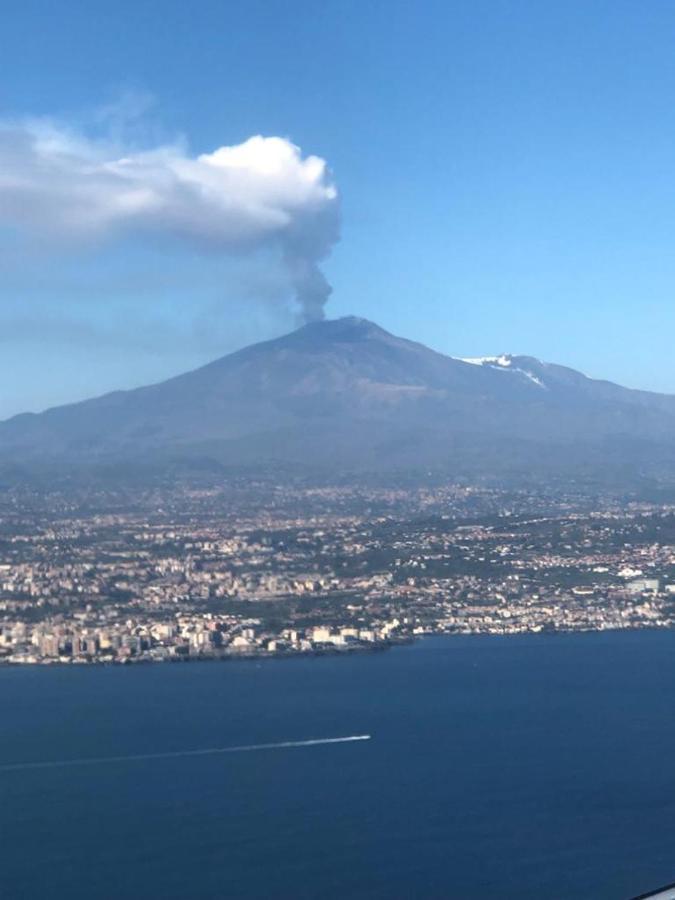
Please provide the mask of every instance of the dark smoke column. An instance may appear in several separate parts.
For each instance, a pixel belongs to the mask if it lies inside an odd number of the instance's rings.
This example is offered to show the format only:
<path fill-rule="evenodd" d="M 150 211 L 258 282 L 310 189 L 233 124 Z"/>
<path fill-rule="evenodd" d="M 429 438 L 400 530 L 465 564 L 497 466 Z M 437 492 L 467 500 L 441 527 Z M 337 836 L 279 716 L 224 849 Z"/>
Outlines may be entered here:
<path fill-rule="evenodd" d="M 302 324 L 314 321 L 319 321 L 325 319 L 325 306 L 332 292 L 332 288 L 317 263 L 304 258 L 298 258 L 292 259 L 286 258 L 286 264 L 288 268 L 298 307 L 298 316 Z"/>
<path fill-rule="evenodd" d="M 298 309 L 298 317 L 301 323 L 324 320 L 325 316 L 325 307 L 333 291 L 319 265 L 329 257 L 334 246 L 340 240 L 340 204 L 336 189 L 330 184 L 329 201 L 303 208 L 302 214 L 296 216 L 283 236 L 283 260 L 289 275 Z"/>

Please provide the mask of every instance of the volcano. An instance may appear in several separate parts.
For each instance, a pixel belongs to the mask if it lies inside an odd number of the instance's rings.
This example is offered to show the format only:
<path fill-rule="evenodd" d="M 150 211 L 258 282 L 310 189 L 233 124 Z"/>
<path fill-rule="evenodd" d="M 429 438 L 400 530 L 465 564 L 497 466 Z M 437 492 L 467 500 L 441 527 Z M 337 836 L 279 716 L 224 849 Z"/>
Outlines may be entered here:
<path fill-rule="evenodd" d="M 0 461 L 6 464 L 42 463 L 87 466 L 115 462 L 161 465 L 168 460 L 207 460 L 222 466 L 290 466 L 316 470 L 365 472 L 402 471 L 411 472 L 441 471 L 450 476 L 604 478 L 675 478 L 675 397 L 631 389 L 587 377 L 574 370 L 526 356 L 501 355 L 469 359 L 454 358 L 389 333 L 368 320 L 348 317 L 311 323 L 283 337 L 252 345 L 190 372 L 150 386 L 118 392 L 36 414 L 21 414 L 0 424 Z"/>

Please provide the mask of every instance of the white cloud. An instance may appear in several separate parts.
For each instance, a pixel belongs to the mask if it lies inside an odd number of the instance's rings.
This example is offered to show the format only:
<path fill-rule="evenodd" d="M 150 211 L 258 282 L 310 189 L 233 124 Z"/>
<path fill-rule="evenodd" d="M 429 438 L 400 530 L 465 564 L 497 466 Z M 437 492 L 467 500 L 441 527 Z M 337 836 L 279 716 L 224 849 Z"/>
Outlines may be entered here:
<path fill-rule="evenodd" d="M 204 251 L 239 255 L 272 248 L 279 250 L 301 311 L 306 318 L 321 318 L 330 289 L 319 267 L 339 237 L 339 197 L 324 160 L 315 156 L 303 156 L 299 148 L 284 138 L 255 136 L 238 145 L 219 147 L 214 152 L 193 156 L 179 143 L 141 150 L 122 147 L 118 142 L 94 140 L 54 122 L 30 120 L 18 122 L 0 122 L 0 242 L 4 233 L 24 241 L 46 241 L 80 247 L 87 244 L 113 241 L 130 235 L 165 236 L 184 242 Z"/>

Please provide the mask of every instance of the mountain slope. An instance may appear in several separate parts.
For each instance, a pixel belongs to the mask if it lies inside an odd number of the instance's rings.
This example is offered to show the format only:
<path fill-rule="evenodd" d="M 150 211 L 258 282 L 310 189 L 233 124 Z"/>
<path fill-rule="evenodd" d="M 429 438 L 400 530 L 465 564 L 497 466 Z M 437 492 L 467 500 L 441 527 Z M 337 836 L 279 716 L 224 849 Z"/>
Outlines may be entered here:
<path fill-rule="evenodd" d="M 508 356 L 466 360 L 454 359 L 393 335 L 364 319 L 348 318 L 311 324 L 281 338 L 257 344 L 162 383 L 49 410 L 41 414 L 24 414 L 0 424 L 0 461 L 60 460 L 78 464 L 116 460 L 205 457 L 229 464 L 293 463 L 359 469 L 434 467 L 464 474 L 493 474 L 522 471 L 582 473 L 609 466 L 620 470 L 669 472 L 675 446 L 675 397 L 627 389 L 527 357 Z"/>

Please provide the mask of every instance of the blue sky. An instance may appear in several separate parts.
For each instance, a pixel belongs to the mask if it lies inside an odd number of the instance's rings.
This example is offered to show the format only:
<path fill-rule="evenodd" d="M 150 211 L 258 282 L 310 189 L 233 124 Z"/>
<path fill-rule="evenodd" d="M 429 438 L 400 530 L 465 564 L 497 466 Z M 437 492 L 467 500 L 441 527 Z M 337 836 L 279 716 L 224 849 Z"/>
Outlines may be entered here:
<path fill-rule="evenodd" d="M 355 313 L 455 356 L 524 352 L 632 386 L 675 392 L 675 114 L 675 5 L 664 0 L 641 3 L 613 0 L 422 2 L 329 0 L 325 2 L 176 2 L 168 0 L 37 2 L 8 0 L 0 33 L 0 119 L 6 122 L 48 119 L 81 135 L 108 136 L 138 150 L 182 139 L 193 155 L 244 142 L 254 134 L 283 137 L 327 162 L 341 197 L 341 238 L 322 268 L 335 290 L 326 308 L 329 317 Z M 295 321 L 277 285 L 277 262 L 264 251 L 244 258 L 127 233 L 107 242 L 15 252 L 16 233 L 0 227 L 0 375 L 7 387 L 0 397 L 0 416 L 161 379 L 243 345 L 291 329 Z"/>

